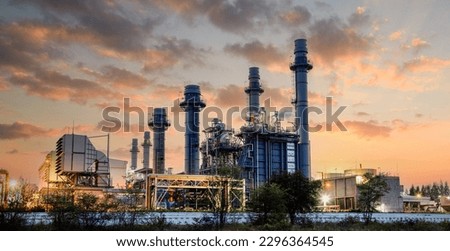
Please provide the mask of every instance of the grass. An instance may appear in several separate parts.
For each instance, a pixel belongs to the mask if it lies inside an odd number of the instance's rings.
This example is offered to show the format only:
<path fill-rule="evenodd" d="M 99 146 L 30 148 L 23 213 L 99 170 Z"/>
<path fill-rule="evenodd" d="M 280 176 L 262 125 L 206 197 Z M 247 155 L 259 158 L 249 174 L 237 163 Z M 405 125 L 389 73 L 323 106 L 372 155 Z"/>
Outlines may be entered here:
<path fill-rule="evenodd" d="M 450 222 L 442 222 L 438 223 L 428 222 L 421 220 L 406 220 L 388 223 L 372 222 L 368 224 L 361 222 L 355 218 L 349 217 L 337 223 L 325 222 L 321 222 L 303 221 L 298 224 L 292 225 L 284 223 L 276 224 L 268 224 L 254 225 L 250 223 L 235 223 L 227 224 L 220 230 L 225 231 L 318 231 L 450 231 Z M 126 224 L 109 226 L 101 225 L 85 227 L 79 224 L 67 225 L 66 229 L 52 224 L 47 225 L 39 224 L 30 225 L 4 224 L 0 224 L 0 230 L 5 230 L 12 231 L 16 230 L 27 231 L 94 231 L 214 231 L 218 230 L 215 224 L 208 219 L 198 219 L 195 224 L 184 225 L 170 224 L 164 217 L 159 216 L 142 224 Z"/>

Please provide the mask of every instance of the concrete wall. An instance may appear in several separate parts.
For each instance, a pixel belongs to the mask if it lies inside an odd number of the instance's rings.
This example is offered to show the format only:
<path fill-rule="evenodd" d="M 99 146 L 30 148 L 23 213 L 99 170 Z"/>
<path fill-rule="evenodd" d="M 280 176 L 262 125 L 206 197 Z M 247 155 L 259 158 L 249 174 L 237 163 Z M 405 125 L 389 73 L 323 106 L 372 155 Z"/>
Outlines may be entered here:
<path fill-rule="evenodd" d="M 381 198 L 381 205 L 379 210 L 383 212 L 402 212 L 403 210 L 403 200 L 401 196 L 402 191 L 403 193 L 402 188 L 400 184 L 400 180 L 398 176 L 386 176 L 385 179 L 390 189 L 390 191 Z"/>
<path fill-rule="evenodd" d="M 126 180 L 125 179 L 126 175 L 127 161 L 125 161 L 114 159 L 110 159 L 110 171 L 111 185 L 115 188 L 125 188 L 126 184 Z"/>

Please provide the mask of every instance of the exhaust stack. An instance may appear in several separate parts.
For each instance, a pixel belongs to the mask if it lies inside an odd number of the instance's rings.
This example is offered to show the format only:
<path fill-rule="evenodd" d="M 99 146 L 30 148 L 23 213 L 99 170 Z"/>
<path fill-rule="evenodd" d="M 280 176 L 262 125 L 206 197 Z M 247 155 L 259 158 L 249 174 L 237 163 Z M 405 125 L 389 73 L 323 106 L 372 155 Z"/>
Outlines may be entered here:
<path fill-rule="evenodd" d="M 136 170 L 137 166 L 137 156 L 139 151 L 138 144 L 138 140 L 137 138 L 133 138 L 132 141 L 132 146 L 130 150 L 131 154 L 131 162 L 130 166 L 131 170 Z"/>
<path fill-rule="evenodd" d="M 249 86 L 245 88 L 245 93 L 249 94 L 248 95 L 248 111 L 247 122 L 252 122 L 253 118 L 254 118 L 259 115 L 260 105 L 259 97 L 264 91 L 261 86 L 260 81 L 259 68 L 257 67 L 250 67 L 249 70 L 249 74 L 248 78 L 249 82 Z"/>
<path fill-rule="evenodd" d="M 310 158 L 309 124 L 308 119 L 308 103 L 307 74 L 313 67 L 307 58 L 307 43 L 306 39 L 295 39 L 294 61 L 290 66 L 290 70 L 294 72 L 295 80 L 295 97 L 292 103 L 295 108 L 295 126 L 297 134 L 300 136 L 300 141 L 297 150 L 298 154 L 300 171 L 306 178 L 310 178 L 311 169 Z"/>
<path fill-rule="evenodd" d="M 165 108 L 155 108 L 152 117 L 149 121 L 148 125 L 153 131 L 153 147 L 154 151 L 153 158 L 154 158 L 153 165 L 153 173 L 158 174 L 165 174 L 165 131 L 170 127 L 170 123 L 167 117 L 167 113 Z"/>
<path fill-rule="evenodd" d="M 201 98 L 200 86 L 196 85 L 186 85 L 184 93 L 184 100 L 180 103 L 180 107 L 186 112 L 185 127 L 185 174 L 199 174 L 199 113 L 206 105 Z"/>
<path fill-rule="evenodd" d="M 143 168 L 145 169 L 149 169 L 150 148 L 151 146 L 150 136 L 150 132 L 146 131 L 145 133 L 144 131 L 144 142 L 142 143 L 143 151 Z"/>

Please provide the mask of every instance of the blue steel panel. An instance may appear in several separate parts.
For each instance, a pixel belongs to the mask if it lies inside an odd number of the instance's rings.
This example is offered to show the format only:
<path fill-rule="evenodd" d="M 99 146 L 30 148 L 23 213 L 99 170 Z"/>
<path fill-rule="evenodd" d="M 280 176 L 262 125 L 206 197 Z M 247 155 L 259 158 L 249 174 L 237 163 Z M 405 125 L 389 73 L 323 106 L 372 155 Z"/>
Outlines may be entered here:
<path fill-rule="evenodd" d="M 266 142 L 259 140 L 257 146 L 257 165 L 258 163 L 257 170 L 257 179 L 258 186 L 259 186 L 267 182 L 266 162 L 266 158 L 267 154 L 265 144 Z"/>
<path fill-rule="evenodd" d="M 278 142 L 273 142 L 271 145 L 271 174 L 273 175 L 280 174 L 282 170 L 282 155 L 281 153 L 282 143 Z"/>

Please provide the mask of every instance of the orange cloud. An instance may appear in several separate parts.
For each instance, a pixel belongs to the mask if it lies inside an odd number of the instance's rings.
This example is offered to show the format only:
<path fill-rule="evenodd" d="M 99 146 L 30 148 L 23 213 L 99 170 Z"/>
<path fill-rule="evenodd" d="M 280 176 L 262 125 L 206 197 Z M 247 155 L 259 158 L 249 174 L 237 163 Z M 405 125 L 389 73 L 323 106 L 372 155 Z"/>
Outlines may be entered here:
<path fill-rule="evenodd" d="M 409 123 L 401 119 L 395 119 L 391 121 L 392 124 L 394 128 L 398 129 L 399 130 L 405 130 L 409 129 L 410 125 Z"/>
<path fill-rule="evenodd" d="M 342 96 L 343 94 L 342 90 L 338 85 L 336 82 L 332 82 L 334 83 L 331 83 L 328 89 L 328 96 L 334 96 L 332 97 L 338 96 Z"/>
<path fill-rule="evenodd" d="M 270 23 L 271 18 L 276 15 L 274 12 L 277 5 L 268 1 L 259 1 L 241 0 L 230 2 L 225 0 L 213 1 L 191 0 L 180 2 L 175 0 L 163 1 L 159 0 L 154 2 L 158 7 L 163 9 L 173 11 L 179 14 L 189 22 L 192 23 L 195 18 L 205 16 L 209 21 L 212 24 L 224 31 L 235 33 L 242 33 L 246 31 L 252 30 L 261 25 L 261 23 Z"/>
<path fill-rule="evenodd" d="M 308 43 L 313 60 L 318 62 L 320 65 L 333 66 L 337 60 L 341 60 L 356 59 L 366 55 L 371 51 L 374 46 L 373 38 L 360 34 L 354 29 L 343 23 L 338 18 L 331 18 L 327 19 L 323 19 L 316 21 L 309 27 L 310 32 L 310 36 Z"/>
<path fill-rule="evenodd" d="M 13 149 L 4 153 L 11 154 L 16 154 L 20 152 L 16 149 Z"/>
<path fill-rule="evenodd" d="M 284 52 L 275 47 L 274 45 L 270 44 L 265 45 L 257 40 L 247 43 L 243 44 L 237 43 L 233 44 L 229 44 L 225 46 L 224 51 L 233 55 L 243 57 L 248 60 L 252 64 L 257 65 L 261 65 L 267 67 L 270 71 L 279 72 L 288 72 L 289 70 L 287 66 L 289 65 L 289 56 Z"/>
<path fill-rule="evenodd" d="M 101 97 L 106 99 L 111 98 L 117 98 L 121 96 L 118 93 L 96 82 L 83 79 L 72 78 L 66 75 L 53 71 L 40 70 L 31 75 L 15 75 L 10 78 L 10 82 L 14 85 L 22 88 L 27 91 L 28 94 L 42 97 L 54 100 L 69 100 L 79 104 L 86 104 L 88 100 Z"/>
<path fill-rule="evenodd" d="M 126 69 L 120 68 L 113 66 L 105 66 L 102 71 L 102 75 L 100 77 L 100 81 L 110 82 L 112 87 L 122 89 L 142 89 L 146 87 L 150 87 L 151 83 L 148 79 L 146 79 L 143 75 L 134 73 Z"/>
<path fill-rule="evenodd" d="M 348 19 L 349 26 L 352 27 L 356 27 L 368 24 L 369 23 L 371 18 L 369 14 L 367 13 L 366 8 L 359 6 L 358 6 L 355 11 L 355 12 L 351 14 L 351 15 Z"/>
<path fill-rule="evenodd" d="M 1 76 L 0 77 L 0 92 L 3 91 L 8 90 L 9 88 L 9 86 L 6 80 Z"/>
<path fill-rule="evenodd" d="M 430 47 L 430 44 L 426 41 L 422 39 L 417 37 L 418 38 L 413 38 L 409 44 L 403 44 L 401 47 L 401 48 L 406 50 L 410 49 L 414 50 L 415 53 L 417 53 L 421 50 L 427 47 Z"/>
<path fill-rule="evenodd" d="M 6 140 L 23 139 L 27 139 L 32 137 L 36 137 L 51 136 L 55 134 L 55 130 L 51 129 L 45 129 L 39 126 L 21 122 L 15 122 L 11 124 L 0 124 L 0 140 Z"/>
<path fill-rule="evenodd" d="M 279 17 L 283 24 L 284 24 L 297 27 L 304 24 L 309 23 L 310 17 L 311 19 L 311 14 L 307 8 L 303 6 L 296 6 L 288 10 L 284 11 L 280 11 L 279 16 Z"/>
<path fill-rule="evenodd" d="M 360 117 L 363 116 L 370 116 L 370 114 L 366 112 L 357 112 L 356 115 Z"/>
<path fill-rule="evenodd" d="M 399 31 L 392 32 L 389 36 L 389 40 L 394 41 L 396 41 L 402 38 L 404 34 L 404 32 L 399 30 Z"/>
<path fill-rule="evenodd" d="M 411 45 L 413 47 L 424 47 L 429 46 L 428 42 L 424 40 L 423 40 L 420 38 L 414 38 L 413 40 L 412 38 Z"/>
<path fill-rule="evenodd" d="M 450 61 L 436 58 L 421 57 L 406 62 L 400 65 L 392 62 L 385 62 L 379 66 L 374 62 L 370 64 L 362 63 L 357 60 L 346 60 L 346 64 L 342 65 L 336 66 L 337 78 L 346 85 L 350 86 L 354 85 L 359 86 L 376 86 L 389 89 L 393 89 L 403 91 L 412 91 L 421 92 L 435 89 L 438 85 L 439 81 L 435 80 L 440 76 L 432 73 L 441 71 L 445 69 L 449 66 Z"/>
<path fill-rule="evenodd" d="M 428 57 L 422 56 L 409 61 L 408 61 L 403 64 L 402 69 L 411 72 L 437 72 L 447 68 L 450 66 L 450 60 L 446 60 L 433 57 Z"/>
<path fill-rule="evenodd" d="M 343 123 L 350 133 L 352 133 L 364 138 L 383 137 L 387 137 L 391 134 L 392 128 L 378 124 L 380 123 L 371 120 L 366 122 L 360 121 L 347 121 L 343 122 Z"/>

